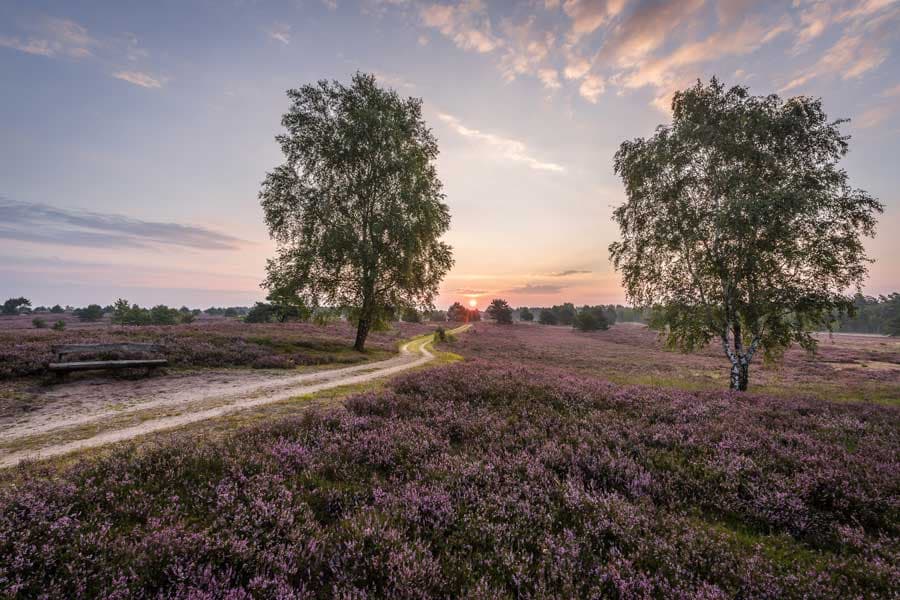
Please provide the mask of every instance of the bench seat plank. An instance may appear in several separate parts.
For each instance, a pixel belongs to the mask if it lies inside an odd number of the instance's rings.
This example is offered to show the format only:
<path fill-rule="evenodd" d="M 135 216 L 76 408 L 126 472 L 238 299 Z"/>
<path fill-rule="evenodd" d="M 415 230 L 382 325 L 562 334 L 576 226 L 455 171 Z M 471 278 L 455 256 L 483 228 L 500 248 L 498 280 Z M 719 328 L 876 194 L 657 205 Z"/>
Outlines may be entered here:
<path fill-rule="evenodd" d="M 131 368 L 164 366 L 168 364 L 167 359 L 140 359 L 138 360 L 121 360 L 99 361 L 78 361 L 48 364 L 49 371 L 74 371 L 99 369 Z"/>
<path fill-rule="evenodd" d="M 82 352 L 92 352 L 96 353 L 103 352 L 163 352 L 165 349 L 162 345 L 150 343 L 141 343 L 128 342 L 124 343 L 96 344 L 70 344 L 56 345 L 51 348 L 52 352 L 59 355 Z"/>

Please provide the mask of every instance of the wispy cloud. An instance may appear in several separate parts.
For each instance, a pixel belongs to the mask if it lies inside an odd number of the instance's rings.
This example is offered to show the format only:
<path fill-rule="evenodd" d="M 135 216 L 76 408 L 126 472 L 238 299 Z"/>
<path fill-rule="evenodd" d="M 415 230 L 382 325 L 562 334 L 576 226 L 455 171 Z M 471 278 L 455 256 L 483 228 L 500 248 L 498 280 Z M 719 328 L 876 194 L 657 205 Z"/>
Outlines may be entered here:
<path fill-rule="evenodd" d="M 890 54 L 888 40 L 896 34 L 900 11 L 896 7 L 896 0 L 849 0 L 830 2 L 818 0 L 807 0 L 799 18 L 807 25 L 798 34 L 796 49 L 803 50 L 809 41 L 818 37 L 832 26 L 838 24 L 843 28 L 840 37 L 832 46 L 828 48 L 814 64 L 799 71 L 780 91 L 786 91 L 800 87 L 815 79 L 839 77 L 844 80 L 857 79 L 879 67 Z"/>
<path fill-rule="evenodd" d="M 486 290 L 468 288 L 459 288 L 454 290 L 455 293 L 460 294 L 465 296 L 476 297 L 482 296 L 487 294 L 490 292 Z"/>
<path fill-rule="evenodd" d="M 397 89 L 415 90 L 417 86 L 403 77 L 393 73 L 387 73 L 376 70 L 372 70 L 372 73 L 379 82 L 385 83 Z"/>
<path fill-rule="evenodd" d="M 482 143 L 487 146 L 493 156 L 505 160 L 524 164 L 531 169 L 561 173 L 565 172 L 565 168 L 558 164 L 537 159 L 529 154 L 527 146 L 521 141 L 485 132 L 465 126 L 459 119 L 449 114 L 439 113 L 438 118 L 447 124 L 453 131 L 462 136 Z"/>
<path fill-rule="evenodd" d="M 504 48 L 500 62 L 500 68 L 506 80 L 512 80 L 521 75 L 530 74 L 537 74 L 548 89 L 558 87 L 558 81 L 555 75 L 555 70 L 548 67 L 544 67 L 555 45 L 555 35 L 551 32 L 541 30 L 536 24 L 536 20 L 533 16 L 520 23 L 516 24 L 510 19 L 504 20 L 500 26 L 505 38 Z M 548 77 L 548 71 L 554 74 Z"/>
<path fill-rule="evenodd" d="M 861 35 L 845 35 L 838 40 L 814 65 L 794 78 L 781 88 L 781 91 L 787 91 L 801 86 L 816 78 L 827 76 L 839 76 L 845 80 L 859 77 L 879 66 L 888 57 L 888 49 Z"/>
<path fill-rule="evenodd" d="M 174 223 L 146 221 L 119 215 L 64 209 L 42 204 L 22 202 L 0 198 L 0 239 L 9 239 L 44 244 L 104 248 L 143 248 L 164 245 L 209 250 L 236 250 L 248 244 L 241 239 L 203 227 Z"/>
<path fill-rule="evenodd" d="M 891 117 L 896 110 L 894 106 L 882 105 L 865 110 L 858 118 L 854 119 L 854 124 L 861 128 L 871 128 L 879 125 Z"/>
<path fill-rule="evenodd" d="M 427 4 L 421 7 L 420 16 L 424 26 L 438 30 L 441 34 L 450 39 L 459 47 L 463 49 L 486 53 L 500 47 L 501 43 L 492 31 L 491 22 L 484 4 L 479 0 L 464 0 L 457 4 L 447 4 L 439 3 Z"/>
<path fill-rule="evenodd" d="M 527 283 L 521 286 L 511 288 L 503 291 L 503 293 L 519 294 L 524 295 L 535 295 L 554 294 L 559 293 L 566 289 L 566 286 L 557 284 L 541 283 Z"/>
<path fill-rule="evenodd" d="M 140 71 L 117 71 L 112 74 L 113 77 L 144 88 L 160 88 L 164 84 L 165 80 Z"/>
<path fill-rule="evenodd" d="M 894 86 L 884 90 L 881 94 L 881 96 L 886 97 L 896 97 L 900 96 L 900 83 Z"/>
<path fill-rule="evenodd" d="M 77 59 L 91 56 L 93 48 L 100 45 L 97 39 L 90 35 L 86 28 L 75 22 L 70 20 L 51 17 L 46 17 L 26 25 L 27 35 L 23 36 L 11 35 L 0 35 L 0 46 L 31 54 L 40 55 L 49 57 L 64 56 Z"/>
<path fill-rule="evenodd" d="M 72 20 L 50 17 L 22 22 L 19 34 L 0 34 L 0 48 L 8 48 L 30 54 L 44 56 L 50 58 L 93 59 L 97 63 L 107 65 L 121 65 L 125 62 L 130 63 L 130 67 L 113 70 L 110 76 L 146 88 L 160 88 L 167 79 L 134 69 L 134 64 L 149 57 L 149 52 L 141 47 L 136 36 L 131 33 L 126 33 L 96 37 L 80 24 Z"/>
<path fill-rule="evenodd" d="M 611 86 L 621 93 L 644 88 L 653 89 L 652 105 L 668 112 L 673 92 L 708 74 L 708 65 L 727 57 L 744 57 L 789 36 L 795 57 L 804 53 L 810 45 L 838 26 L 838 42 L 815 64 L 797 72 L 782 90 L 794 89 L 815 78 L 835 73 L 846 79 L 861 77 L 882 65 L 890 52 L 884 31 L 895 30 L 900 12 L 897 0 L 795 0 L 791 3 L 765 3 L 748 0 L 724 0 L 714 3 L 703 0 L 547 0 L 525 4 L 492 4 L 489 11 L 484 0 L 445 0 L 415 5 L 422 25 L 438 31 L 462 49 L 495 56 L 497 67 L 507 81 L 523 76 L 533 77 L 550 91 L 571 85 L 586 102 L 597 103 Z M 533 12 L 542 4 L 548 12 Z"/>
<path fill-rule="evenodd" d="M 591 270 L 571 269 L 558 272 L 550 273 L 549 276 L 556 277 L 565 277 L 574 275 L 587 274 L 591 273 Z"/>
<path fill-rule="evenodd" d="M 45 56 L 53 56 L 55 52 L 47 40 L 39 39 L 22 39 L 18 37 L 0 35 L 0 47 L 8 48 L 31 54 Z"/>
<path fill-rule="evenodd" d="M 285 45 L 289 45 L 291 40 L 291 25 L 281 23 L 277 23 L 265 31 L 269 37 Z"/>
<path fill-rule="evenodd" d="M 571 40 L 576 41 L 582 37 L 593 32 L 619 14 L 626 4 L 626 0 L 565 0 L 562 5 L 565 13 L 571 20 L 571 26 L 569 36 Z"/>

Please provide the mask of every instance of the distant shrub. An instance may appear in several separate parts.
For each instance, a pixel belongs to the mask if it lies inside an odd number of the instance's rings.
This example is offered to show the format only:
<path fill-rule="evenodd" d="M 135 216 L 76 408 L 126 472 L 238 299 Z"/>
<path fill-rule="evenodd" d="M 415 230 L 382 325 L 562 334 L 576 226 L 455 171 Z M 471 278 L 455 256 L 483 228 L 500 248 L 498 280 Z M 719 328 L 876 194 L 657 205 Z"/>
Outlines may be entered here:
<path fill-rule="evenodd" d="M 0 306 L 0 314 L 10 316 L 19 314 L 30 310 L 31 301 L 23 297 L 19 297 L 17 298 L 10 298 L 4 302 L 2 306 Z"/>
<path fill-rule="evenodd" d="M 460 302 L 454 302 L 449 308 L 447 312 L 447 317 L 448 321 L 455 322 L 465 322 L 467 315 L 467 311 Z"/>
<path fill-rule="evenodd" d="M 52 327 L 53 330 L 57 331 L 61 331 L 65 330 L 66 326 L 66 322 L 63 320 L 57 320 Z"/>
<path fill-rule="evenodd" d="M 539 314 L 538 323 L 545 325 L 556 325 L 558 321 L 556 314 L 552 311 L 548 309 L 542 309 Z"/>
<path fill-rule="evenodd" d="M 95 322 L 100 320 L 103 316 L 104 312 L 102 307 L 97 304 L 91 304 L 86 307 L 74 310 L 74 314 L 78 317 L 80 321 L 87 322 Z"/>
<path fill-rule="evenodd" d="M 577 313 L 573 322 L 573 327 L 581 331 L 588 331 L 607 330 L 609 326 L 602 307 L 598 307 L 583 306 Z"/>
<path fill-rule="evenodd" d="M 34 327 L 39 329 L 43 329 L 47 327 L 47 323 L 45 319 L 38 317 L 34 317 L 36 318 L 32 319 L 32 323 Z"/>
<path fill-rule="evenodd" d="M 58 304 L 55 305 L 49 309 L 50 312 L 54 314 L 60 314 L 65 312 L 64 308 Z"/>
<path fill-rule="evenodd" d="M 447 321 L 447 315 L 446 311 L 438 310 L 434 310 L 429 313 L 428 320 L 435 322 L 443 322 Z"/>
<path fill-rule="evenodd" d="M 155 306 L 149 310 L 150 316 L 150 322 L 155 325 L 173 325 L 179 322 L 181 316 L 178 310 L 162 304 Z"/>
<path fill-rule="evenodd" d="M 191 312 L 182 312 L 177 309 L 161 304 L 148 309 L 143 308 L 136 304 L 130 304 L 126 299 L 119 299 L 113 306 L 112 323 L 126 325 L 174 325 L 180 323 L 189 323 L 193 321 L 193 316 Z"/>
<path fill-rule="evenodd" d="M 405 322 L 412 323 L 420 323 L 422 319 L 421 320 L 421 315 L 418 311 L 414 309 L 408 308 L 403 311 L 401 316 L 401 320 Z"/>
<path fill-rule="evenodd" d="M 488 317 L 494 320 L 499 324 L 512 324 L 512 310 L 506 300 L 500 299 L 494 299 L 485 311 Z"/>
<path fill-rule="evenodd" d="M 113 304 L 113 312 L 111 320 L 114 324 L 127 325 L 139 325 L 149 323 L 149 317 L 137 304 L 131 305 L 126 299 L 120 298 Z"/>
<path fill-rule="evenodd" d="M 533 322 L 534 318 L 534 314 L 530 310 L 528 307 L 522 307 L 518 309 L 519 317 L 521 321 L 529 322 Z"/>
<path fill-rule="evenodd" d="M 453 343 L 456 339 L 454 335 L 448 332 L 442 327 L 438 327 L 435 331 L 433 337 L 433 343 Z"/>
<path fill-rule="evenodd" d="M 257 302 L 249 311 L 243 320 L 248 323 L 268 323 L 275 320 L 275 311 L 272 304 L 261 302 Z"/>

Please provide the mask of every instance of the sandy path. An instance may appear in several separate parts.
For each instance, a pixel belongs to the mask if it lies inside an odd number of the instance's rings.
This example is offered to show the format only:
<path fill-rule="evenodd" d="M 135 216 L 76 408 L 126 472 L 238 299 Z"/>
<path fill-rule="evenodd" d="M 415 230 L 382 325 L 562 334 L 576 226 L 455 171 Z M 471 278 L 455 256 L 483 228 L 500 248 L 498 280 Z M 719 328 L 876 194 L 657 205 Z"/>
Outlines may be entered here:
<path fill-rule="evenodd" d="M 38 459 L 61 455 L 74 451 L 126 440 L 142 435 L 199 421 L 223 416 L 237 411 L 341 386 L 357 384 L 392 375 L 430 362 L 435 357 L 428 349 L 431 340 L 421 338 L 404 344 L 399 355 L 387 360 L 348 367 L 290 376 L 278 375 L 224 378 L 199 388 L 192 386 L 190 381 L 161 382 L 159 389 L 153 390 L 153 400 L 134 403 L 114 410 L 105 405 L 74 415 L 51 411 L 29 420 L 6 427 L 0 432 L 5 440 L 36 435 L 101 421 L 114 415 L 160 407 L 183 406 L 187 412 L 173 416 L 147 420 L 138 425 L 106 431 L 91 437 L 45 447 L 14 452 L 0 456 L 0 467 L 11 467 L 26 459 Z M 203 404 L 210 401 L 222 402 L 211 408 L 190 410 L 190 404 Z M 468 327 L 465 326 L 453 331 L 457 334 Z"/>

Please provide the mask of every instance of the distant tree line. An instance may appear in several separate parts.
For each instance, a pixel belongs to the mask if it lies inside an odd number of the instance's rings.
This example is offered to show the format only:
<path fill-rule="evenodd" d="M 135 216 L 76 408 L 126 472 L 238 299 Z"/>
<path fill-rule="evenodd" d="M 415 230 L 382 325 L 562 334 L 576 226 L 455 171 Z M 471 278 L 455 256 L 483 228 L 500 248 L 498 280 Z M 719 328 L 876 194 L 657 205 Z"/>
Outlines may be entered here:
<path fill-rule="evenodd" d="M 520 321 L 531 322 L 536 321 L 545 325 L 559 325 L 572 326 L 586 330 L 600 329 L 618 322 L 628 322 L 647 323 L 650 318 L 650 311 L 639 308 L 620 305 L 601 305 L 576 307 L 572 302 L 548 307 L 520 307 L 514 313 Z"/>
<path fill-rule="evenodd" d="M 858 293 L 854 296 L 852 314 L 837 315 L 837 330 L 843 332 L 881 334 L 896 336 L 900 335 L 900 293 L 895 292 L 886 296 L 882 295 L 877 297 L 867 296 Z"/>
<path fill-rule="evenodd" d="M 182 323 L 192 323 L 196 314 L 185 306 L 181 309 L 171 308 L 162 304 L 149 308 L 143 308 L 136 304 L 130 304 L 126 299 L 119 299 L 112 305 L 112 323 L 123 325 L 172 325 Z"/>
<path fill-rule="evenodd" d="M 203 313 L 212 316 L 237 317 L 247 315 L 251 309 L 248 307 L 238 306 L 236 307 L 210 307 L 204 310 Z"/>

